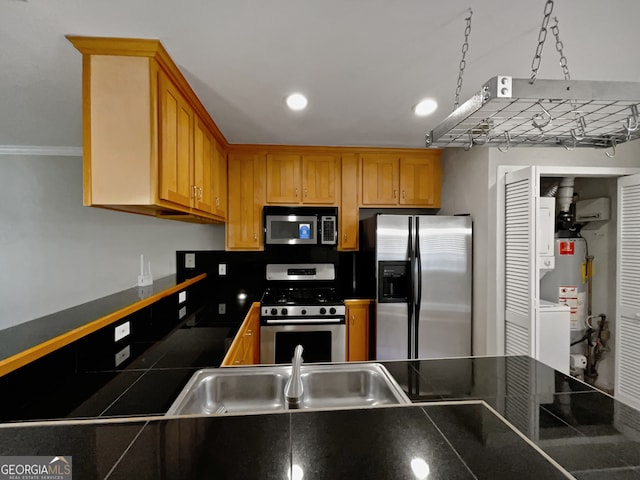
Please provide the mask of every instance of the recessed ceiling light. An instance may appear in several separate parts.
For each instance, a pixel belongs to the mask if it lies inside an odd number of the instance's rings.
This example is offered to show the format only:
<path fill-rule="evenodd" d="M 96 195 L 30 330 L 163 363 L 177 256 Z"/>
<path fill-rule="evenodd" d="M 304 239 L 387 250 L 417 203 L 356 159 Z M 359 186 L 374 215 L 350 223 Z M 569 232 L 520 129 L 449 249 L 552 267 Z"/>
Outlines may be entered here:
<path fill-rule="evenodd" d="M 433 113 L 437 108 L 437 103 L 435 99 L 431 98 L 426 98 L 421 100 L 418 104 L 414 106 L 414 113 L 418 116 L 427 116 Z"/>
<path fill-rule="evenodd" d="M 299 93 L 294 93 L 289 95 L 286 99 L 287 106 L 292 110 L 299 111 L 305 109 L 308 103 L 307 98 L 303 94 Z"/>

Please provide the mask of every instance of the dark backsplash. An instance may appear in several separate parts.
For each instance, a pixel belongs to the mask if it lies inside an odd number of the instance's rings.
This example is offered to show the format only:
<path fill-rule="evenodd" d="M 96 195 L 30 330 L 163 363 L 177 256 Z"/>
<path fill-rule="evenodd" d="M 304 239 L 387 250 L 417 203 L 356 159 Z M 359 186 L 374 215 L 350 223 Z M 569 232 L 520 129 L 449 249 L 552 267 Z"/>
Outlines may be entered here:
<path fill-rule="evenodd" d="M 346 298 L 371 298 L 373 278 L 360 278 L 358 264 L 364 261 L 360 252 L 339 252 L 334 249 L 322 247 L 273 247 L 263 252 L 192 251 L 176 251 L 177 273 L 179 281 L 192 277 L 201 273 L 207 273 L 208 296 L 212 304 L 226 304 L 222 308 L 227 312 L 232 312 L 238 309 L 238 303 L 249 303 L 259 301 L 266 286 L 265 273 L 266 265 L 270 263 L 333 263 L 336 267 L 337 277 L 335 285 L 339 296 Z M 195 254 L 195 268 L 185 268 L 185 256 L 188 252 Z M 226 275 L 219 276 L 219 264 L 226 264 Z M 238 298 L 241 294 L 246 294 L 244 301 Z"/>

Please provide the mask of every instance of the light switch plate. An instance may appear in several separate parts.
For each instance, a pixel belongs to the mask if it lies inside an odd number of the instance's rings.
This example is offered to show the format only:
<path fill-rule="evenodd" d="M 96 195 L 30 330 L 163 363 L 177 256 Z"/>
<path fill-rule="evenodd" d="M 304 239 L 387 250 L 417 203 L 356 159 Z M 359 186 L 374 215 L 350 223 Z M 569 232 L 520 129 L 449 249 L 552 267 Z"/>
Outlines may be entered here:
<path fill-rule="evenodd" d="M 226 314 L 226 304 L 222 303 L 218 305 L 218 314 Z"/>
<path fill-rule="evenodd" d="M 115 342 L 116 342 L 124 338 L 130 334 L 130 322 L 126 322 L 114 328 L 114 336 Z"/>
<path fill-rule="evenodd" d="M 193 253 L 186 253 L 185 256 L 185 268 L 195 268 L 195 254 Z"/>
<path fill-rule="evenodd" d="M 227 265 L 225 264 L 219 264 L 218 267 L 218 272 L 219 276 L 226 276 L 227 270 Z"/>

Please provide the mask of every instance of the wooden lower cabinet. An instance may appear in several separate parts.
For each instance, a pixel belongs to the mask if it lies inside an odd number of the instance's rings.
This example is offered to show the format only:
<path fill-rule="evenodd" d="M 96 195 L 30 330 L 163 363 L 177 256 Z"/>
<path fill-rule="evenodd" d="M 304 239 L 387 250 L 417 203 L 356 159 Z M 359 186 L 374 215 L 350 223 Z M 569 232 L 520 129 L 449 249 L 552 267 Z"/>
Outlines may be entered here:
<path fill-rule="evenodd" d="M 222 362 L 221 366 L 247 365 L 260 364 L 260 342 L 259 338 L 260 332 L 260 302 L 254 302 L 251 307 Z"/>
<path fill-rule="evenodd" d="M 346 312 L 347 336 L 347 361 L 364 361 L 369 360 L 369 312 L 371 300 L 345 300 Z"/>

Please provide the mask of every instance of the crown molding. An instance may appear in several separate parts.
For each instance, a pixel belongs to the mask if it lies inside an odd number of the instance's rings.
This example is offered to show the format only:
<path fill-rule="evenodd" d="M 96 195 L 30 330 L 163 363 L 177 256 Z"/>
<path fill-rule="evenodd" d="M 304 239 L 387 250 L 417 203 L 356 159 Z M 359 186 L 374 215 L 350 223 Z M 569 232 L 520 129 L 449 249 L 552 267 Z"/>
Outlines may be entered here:
<path fill-rule="evenodd" d="M 82 147 L 68 146 L 41 146 L 19 145 L 0 145 L 0 155 L 36 156 L 57 156 L 78 157 L 82 157 L 83 153 Z"/>

